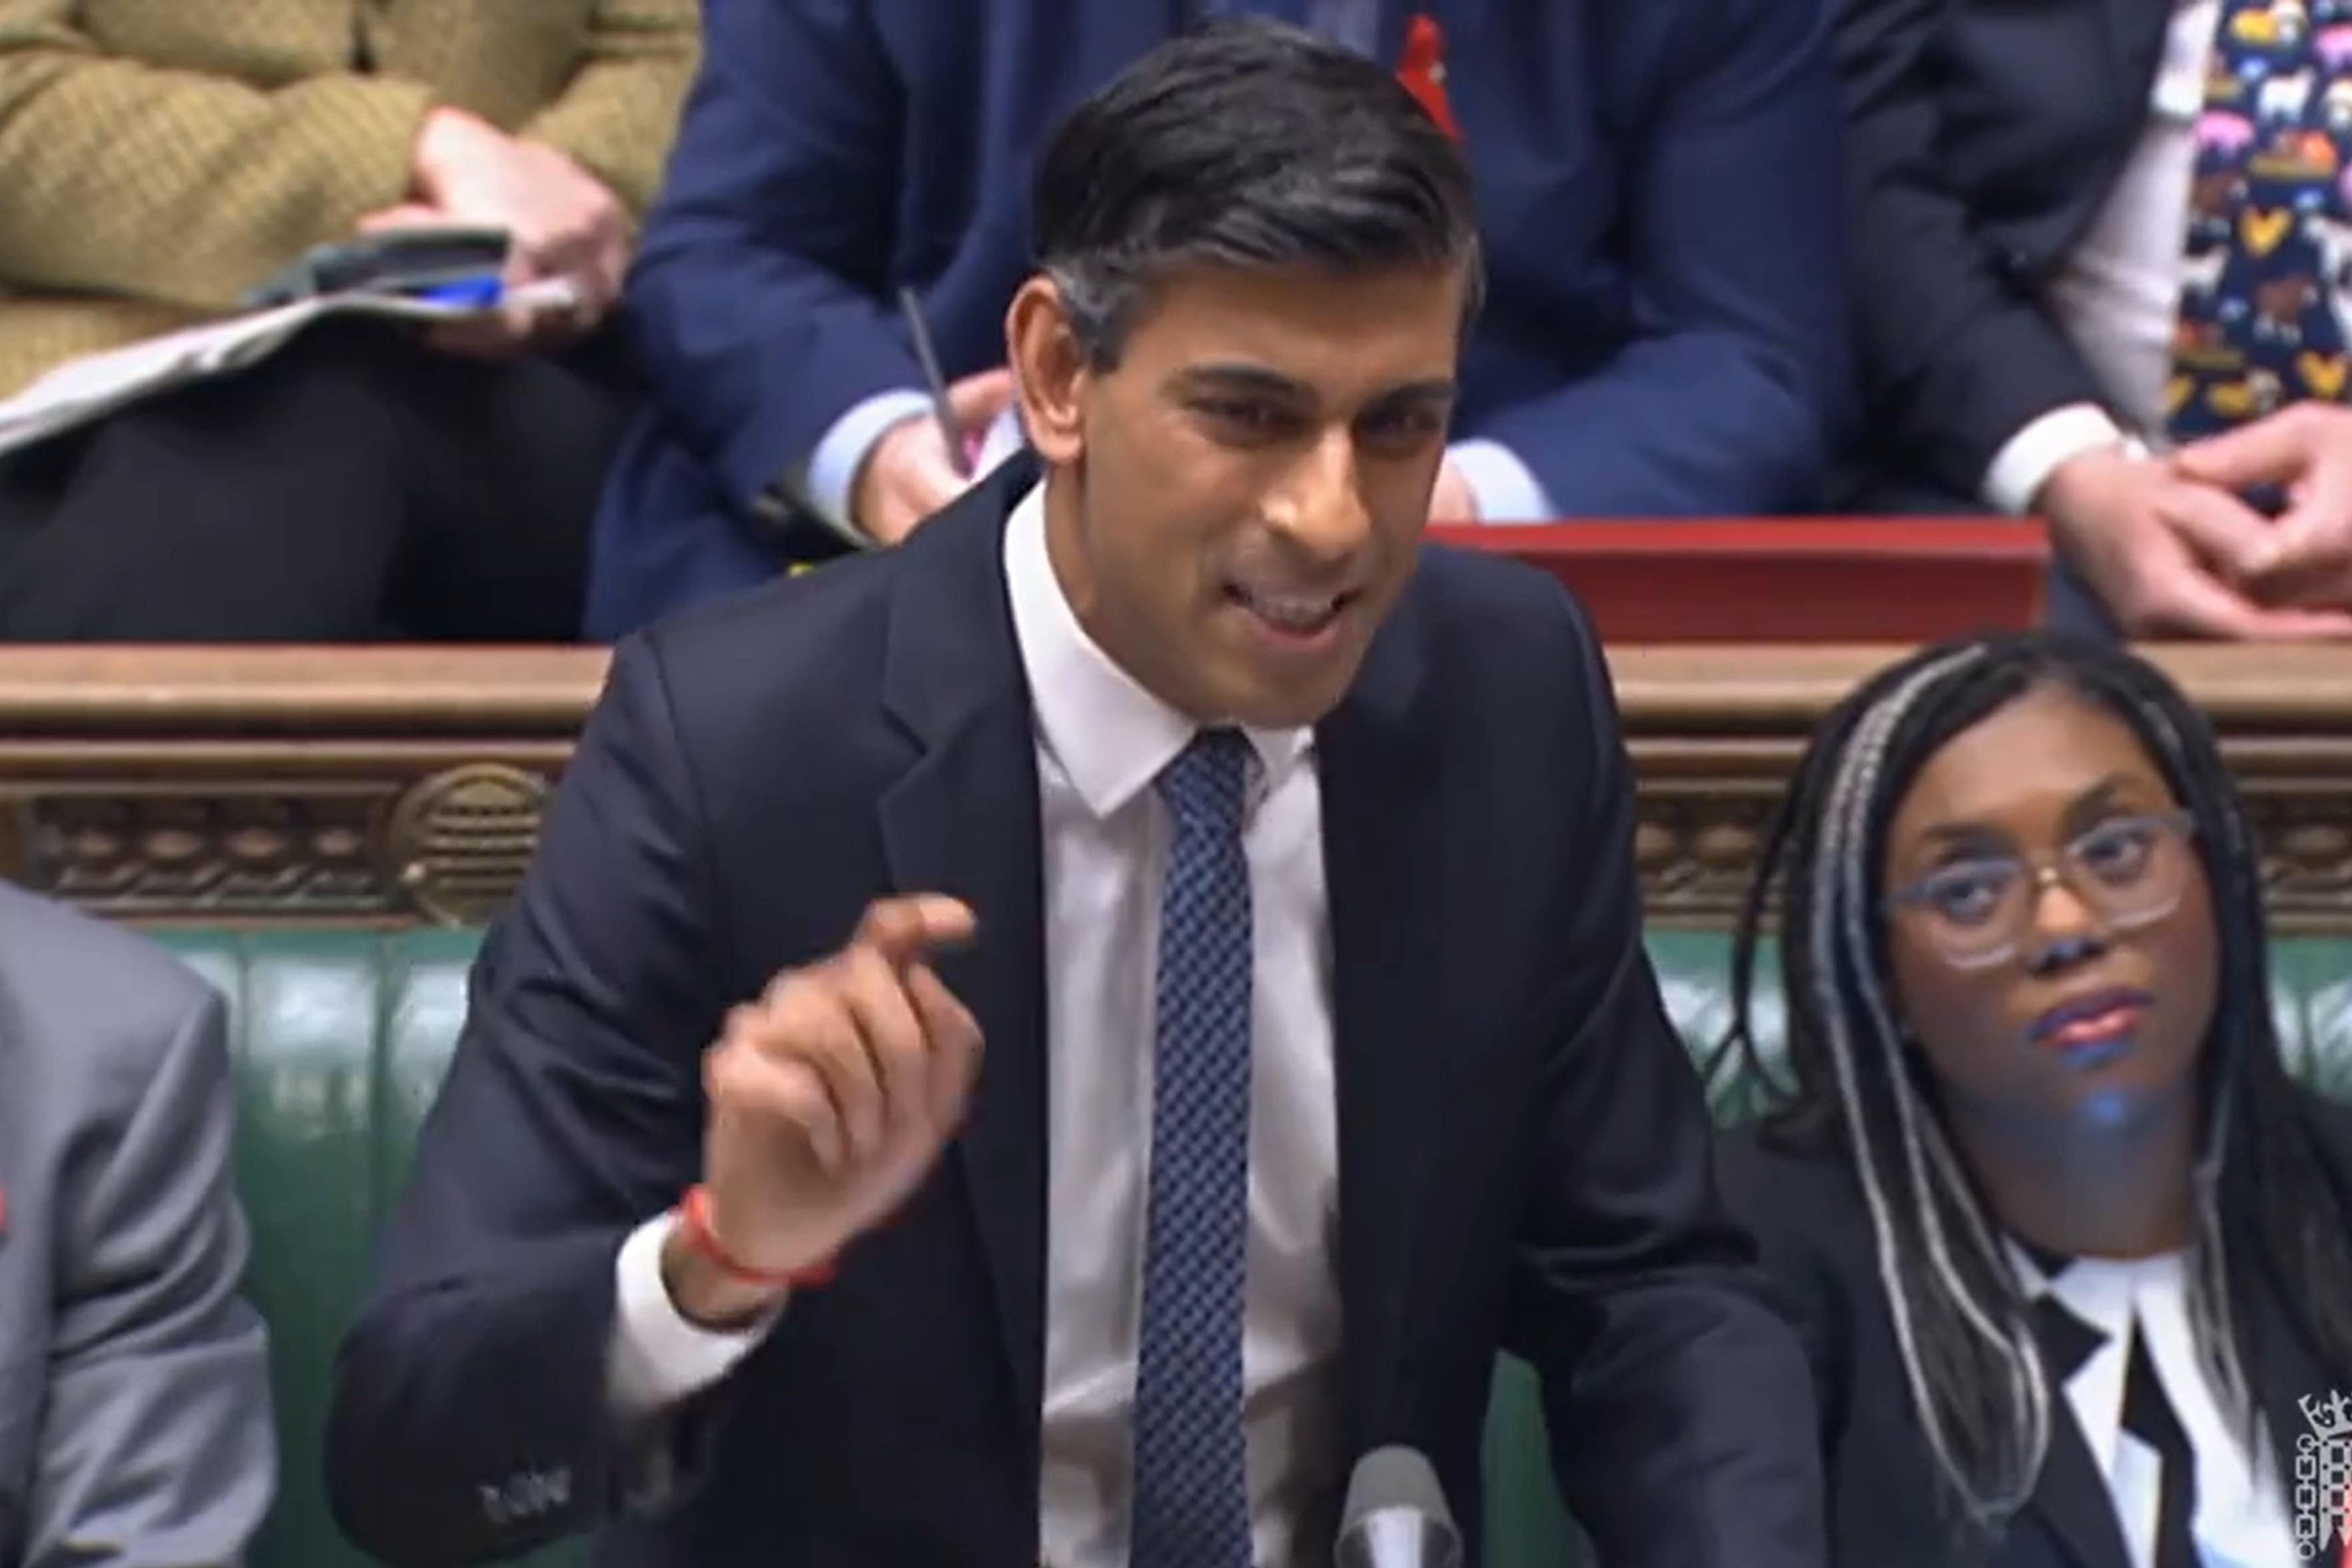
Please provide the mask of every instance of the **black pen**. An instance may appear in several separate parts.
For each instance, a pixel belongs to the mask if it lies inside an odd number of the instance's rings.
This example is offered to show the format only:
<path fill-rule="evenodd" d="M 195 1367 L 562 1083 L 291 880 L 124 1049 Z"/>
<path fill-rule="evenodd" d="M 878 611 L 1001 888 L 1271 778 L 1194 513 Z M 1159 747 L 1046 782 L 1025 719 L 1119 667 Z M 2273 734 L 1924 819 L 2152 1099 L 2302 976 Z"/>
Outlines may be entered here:
<path fill-rule="evenodd" d="M 948 386 L 934 349 L 916 291 L 910 287 L 902 287 L 898 297 L 909 331 L 913 346 L 927 380 L 937 419 L 957 473 L 968 479 L 971 473 L 970 456 L 966 448 L 963 432 L 959 428 L 950 402 Z"/>

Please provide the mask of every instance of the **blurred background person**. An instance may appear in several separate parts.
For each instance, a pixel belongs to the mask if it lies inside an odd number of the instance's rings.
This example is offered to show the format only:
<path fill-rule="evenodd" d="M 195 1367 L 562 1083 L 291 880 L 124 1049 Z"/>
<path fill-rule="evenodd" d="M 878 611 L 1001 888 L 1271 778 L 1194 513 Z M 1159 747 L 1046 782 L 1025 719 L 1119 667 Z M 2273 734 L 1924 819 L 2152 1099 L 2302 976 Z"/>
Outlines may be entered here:
<path fill-rule="evenodd" d="M 265 1328 L 239 1292 L 250 1247 L 232 1188 L 233 1098 L 222 999 L 192 973 L 142 939 L 0 883 L 0 1568 L 201 1568 L 238 1563 L 273 1500 L 277 1464 Z"/>
<path fill-rule="evenodd" d="M 698 26 L 692 0 L 0 0 L 0 396 L 65 360 L 220 315 L 314 245 L 394 226 L 478 224 L 511 231 L 508 280 L 567 279 L 577 308 L 417 332 L 328 323 L 249 372 L 169 393 L 0 461 L 0 636 L 40 639 L 333 640 L 385 637 L 560 639 L 576 636 L 593 497 L 637 394 L 608 321 L 695 63 Z"/>
<path fill-rule="evenodd" d="M 2345 283 L 2352 252 L 2346 153 L 2352 151 L 2352 5 L 2343 0 L 1835 0 L 1835 48 L 1846 98 L 1861 375 L 1870 420 L 1860 456 L 1859 510 L 1995 510 L 2047 515 L 2064 564 L 2052 612 L 2062 625 L 2147 636 L 2295 637 L 2352 635 L 2352 416 L 2341 405 L 2347 385 Z M 2226 431 L 2273 426 L 2218 455 L 2198 445 Z"/>
<path fill-rule="evenodd" d="M 674 606 L 770 575 L 789 561 L 841 550 L 840 535 L 894 544 L 971 481 L 958 448 L 1009 406 L 1002 319 L 1027 268 L 1028 168 L 1046 126 L 1184 23 L 1223 12 L 1298 22 L 1398 71 L 1459 137 L 1477 174 L 1491 298 L 1466 353 L 1456 436 L 1432 501 L 1442 521 L 1755 514 L 1813 506 L 1847 374 L 1838 226 L 1835 97 L 1817 8 L 1753 0 L 1671 0 L 1610 7 L 1590 0 L 1248 0 L 1164 5 L 1118 0 L 883 0 L 854 7 L 806 0 L 736 0 L 712 9 L 710 47 L 628 297 L 641 331 L 652 400 L 616 462 L 598 527 L 588 626 L 609 637 Z M 912 288 L 936 339 L 956 431 L 943 435 L 897 296 Z"/>
<path fill-rule="evenodd" d="M 2309 1405 L 2352 1385 L 2352 1112 L 2291 1080 L 2273 1031 L 2258 852 L 2210 728 L 2161 673 L 2109 647 L 2037 635 L 1930 648 L 1869 680 L 1822 725 L 1759 868 L 1735 952 L 1735 1044 L 1758 1072 L 1749 994 L 1761 910 L 1779 879 L 1791 1076 L 1765 1122 L 1728 1137 L 1723 1179 L 1812 1356 L 1825 1444 L 1833 1563 L 1914 1568 L 2271 1568 L 2334 1531 L 2342 1496 L 2301 1510 L 2292 1499 Z"/>

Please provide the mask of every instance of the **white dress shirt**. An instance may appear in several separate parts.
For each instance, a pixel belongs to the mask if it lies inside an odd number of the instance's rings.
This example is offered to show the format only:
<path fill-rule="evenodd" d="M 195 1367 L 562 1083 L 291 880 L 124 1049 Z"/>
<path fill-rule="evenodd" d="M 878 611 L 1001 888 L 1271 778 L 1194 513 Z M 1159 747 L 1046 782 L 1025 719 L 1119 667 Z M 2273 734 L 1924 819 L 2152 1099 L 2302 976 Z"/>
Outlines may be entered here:
<path fill-rule="evenodd" d="M 2208 63 L 2219 23 L 2221 0 L 2179 0 L 2171 18 L 2143 133 L 2096 217 L 2047 288 L 2044 300 L 2132 432 L 2157 445 L 2166 424 L 2164 403 L 2186 255 L 2189 203 L 2197 154 L 2195 124 L 2204 104 Z M 2117 443 L 2126 433 L 2105 406 L 2085 403 L 2056 408 L 2024 426 L 1996 455 L 1984 479 L 1985 500 L 2006 512 L 2024 514 L 2051 474 L 2073 457 Z"/>
<path fill-rule="evenodd" d="M 1035 717 L 1044 866 L 1048 1068 L 1046 1265 L 1039 1556 L 1049 1568 L 1119 1568 L 1126 1563 L 1150 1107 L 1159 900 L 1171 826 L 1152 782 L 1192 740 L 1197 726 L 1136 684 L 1083 631 L 1048 564 L 1041 489 L 1025 498 L 1007 523 L 1003 564 Z M 1339 1501 L 1339 1291 L 1333 1266 L 1338 1173 L 1328 923 L 1318 787 L 1309 731 L 1247 731 L 1256 758 L 1244 834 L 1254 903 L 1250 1173 L 1243 1357 L 1246 1462 L 1256 1562 L 1272 1564 L 1327 1560 Z M 763 1333 L 711 1334 L 679 1318 L 658 1277 L 666 1218 L 647 1223 L 622 1247 L 608 1384 L 612 1405 L 626 1418 L 654 1412 L 722 1377 Z"/>
<path fill-rule="evenodd" d="M 2144 1337 L 2152 1364 L 2195 1455 L 2196 1500 L 2191 1527 L 2201 1568 L 2277 1568 L 2298 1561 L 2281 1476 L 2266 1439 L 2252 1452 L 2224 1417 L 2198 1356 L 2188 1310 L 2184 1258 L 2176 1253 L 2141 1260 L 2076 1259 L 2051 1280 L 2021 1249 L 2011 1248 L 2011 1258 L 2029 1300 L 2047 1293 L 2105 1339 L 2064 1384 L 2066 1402 L 2115 1505 L 2131 1568 L 2153 1568 L 2160 1496 L 2160 1459 L 2156 1451 L 2123 1427 L 2126 1367 L 2134 1334 Z"/>

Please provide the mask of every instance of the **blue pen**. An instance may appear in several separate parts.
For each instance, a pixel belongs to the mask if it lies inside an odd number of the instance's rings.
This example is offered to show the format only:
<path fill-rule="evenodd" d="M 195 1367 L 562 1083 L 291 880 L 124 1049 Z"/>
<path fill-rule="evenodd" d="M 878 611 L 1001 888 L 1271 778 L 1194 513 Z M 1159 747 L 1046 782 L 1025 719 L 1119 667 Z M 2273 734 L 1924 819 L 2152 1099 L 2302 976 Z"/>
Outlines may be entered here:
<path fill-rule="evenodd" d="M 499 305 L 503 296 L 503 280 L 496 274 L 484 274 L 422 288 L 413 291 L 413 297 L 425 302 L 487 310 Z"/>

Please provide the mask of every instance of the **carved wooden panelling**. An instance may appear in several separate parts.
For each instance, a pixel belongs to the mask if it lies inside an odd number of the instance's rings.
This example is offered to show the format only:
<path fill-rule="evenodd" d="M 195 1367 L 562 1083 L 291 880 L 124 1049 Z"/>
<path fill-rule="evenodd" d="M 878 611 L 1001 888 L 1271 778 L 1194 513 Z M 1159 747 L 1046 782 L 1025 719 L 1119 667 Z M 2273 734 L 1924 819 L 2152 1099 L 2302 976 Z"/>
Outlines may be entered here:
<path fill-rule="evenodd" d="M 61 783 L 13 803 L 22 850 L 19 880 L 110 916 L 134 919 L 194 916 L 311 918 L 384 917 L 398 912 L 373 849 L 393 786 L 348 785 L 331 789 L 260 784 L 224 785 L 201 794 L 170 783 L 110 784 L 102 780 L 82 784 Z"/>
<path fill-rule="evenodd" d="M 528 864 L 545 803 L 603 676 L 603 655 L 589 650 L 518 654 L 289 650 L 282 654 L 124 652 L 89 656 L 0 654 L 0 874 L 118 919 L 280 923 L 478 923 L 508 901 Z M 1810 725 L 1888 649 L 1634 649 L 1612 655 L 1640 790 L 1635 853 L 1653 919 L 1721 925 L 1734 917 Z M 2276 920 L 2286 929 L 2352 931 L 2352 649 L 2190 649 L 2161 656 L 2213 715 L 2249 805 Z"/>

